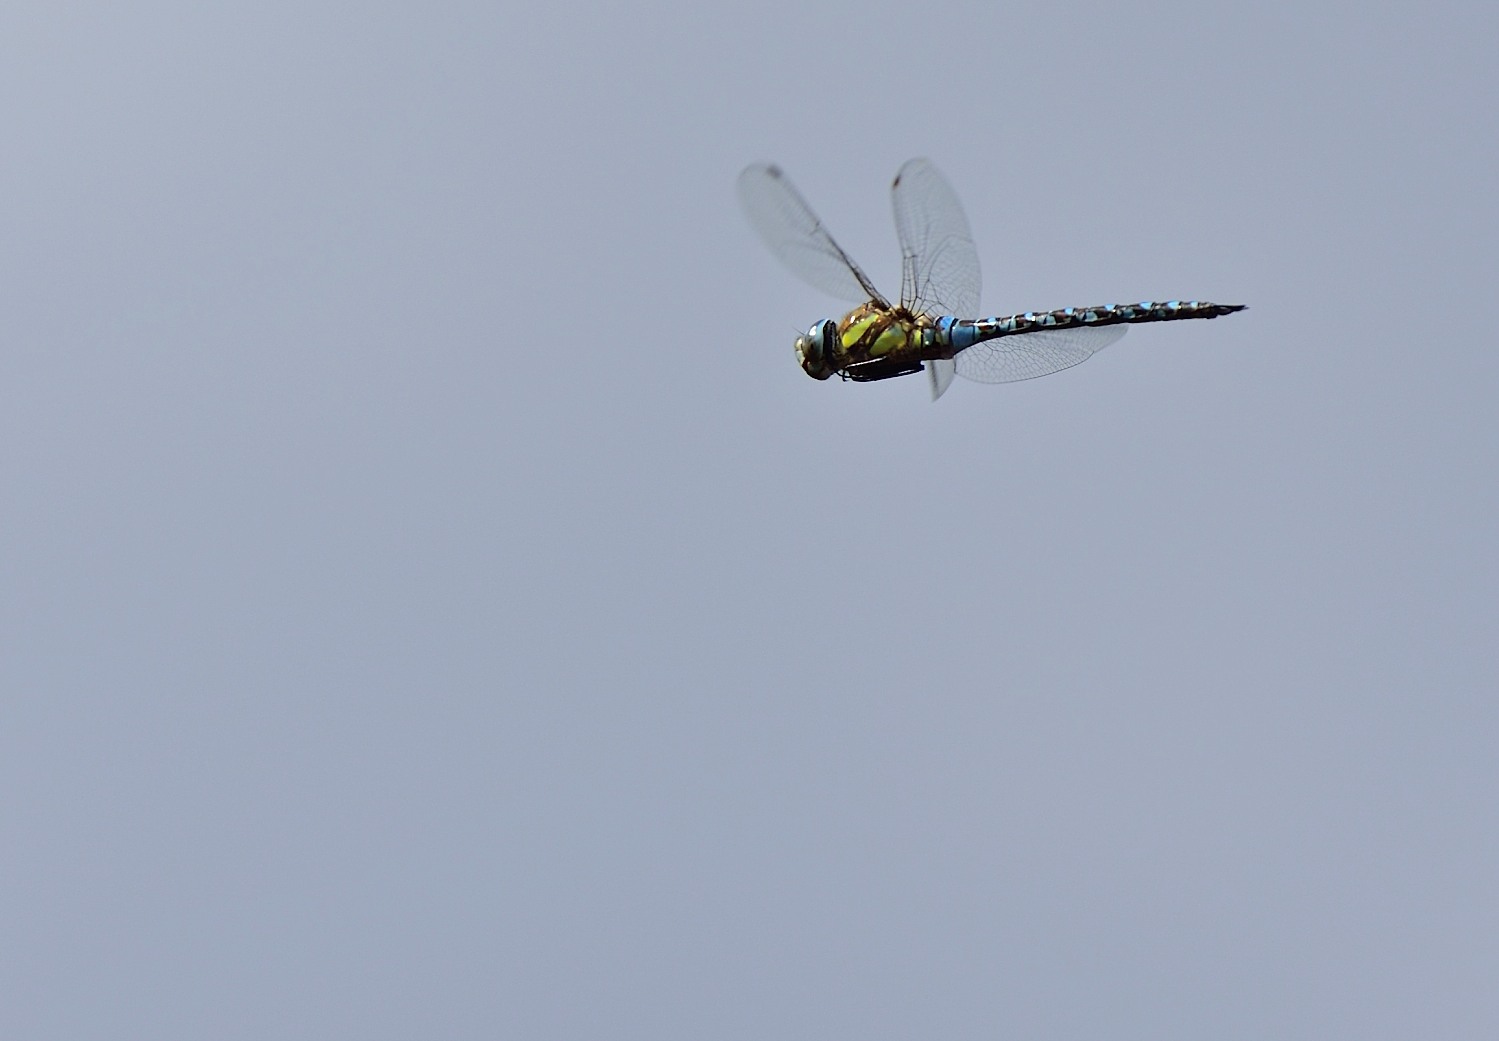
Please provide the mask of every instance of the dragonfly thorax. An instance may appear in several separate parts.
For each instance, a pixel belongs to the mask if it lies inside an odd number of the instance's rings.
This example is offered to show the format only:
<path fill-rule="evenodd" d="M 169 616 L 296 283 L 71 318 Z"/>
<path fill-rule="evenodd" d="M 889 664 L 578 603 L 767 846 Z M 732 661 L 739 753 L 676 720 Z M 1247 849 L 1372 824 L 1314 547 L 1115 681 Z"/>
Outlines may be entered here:
<path fill-rule="evenodd" d="M 871 301 L 848 313 L 839 321 L 837 339 L 831 367 L 846 378 L 858 380 L 880 379 L 922 371 L 921 357 L 926 332 L 932 324 L 930 319 L 915 315 L 903 308 L 892 308 L 880 302 Z"/>
<path fill-rule="evenodd" d="M 922 371 L 923 347 L 932 331 L 931 319 L 913 315 L 908 311 L 871 301 L 850 312 L 839 321 L 823 320 L 813 325 L 806 334 L 798 337 L 795 346 L 798 360 L 806 373 L 816 379 L 824 380 L 836 374 L 848 379 L 865 381 Z"/>

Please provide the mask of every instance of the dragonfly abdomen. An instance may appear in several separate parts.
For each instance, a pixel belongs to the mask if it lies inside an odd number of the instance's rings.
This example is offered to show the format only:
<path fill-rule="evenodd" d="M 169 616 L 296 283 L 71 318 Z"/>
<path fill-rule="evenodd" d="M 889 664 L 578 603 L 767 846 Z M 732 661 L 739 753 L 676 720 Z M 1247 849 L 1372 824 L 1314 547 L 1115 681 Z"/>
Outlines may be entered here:
<path fill-rule="evenodd" d="M 1223 305 L 1202 301 L 1178 301 L 1156 302 L 1147 301 L 1135 304 L 1060 309 L 1046 312 L 1031 312 L 1010 316 L 967 320 L 947 317 L 936 320 L 934 331 L 937 346 L 959 351 L 978 343 L 1004 337 L 1048 330 L 1193 319 L 1210 319 L 1243 310 L 1245 305 Z"/>

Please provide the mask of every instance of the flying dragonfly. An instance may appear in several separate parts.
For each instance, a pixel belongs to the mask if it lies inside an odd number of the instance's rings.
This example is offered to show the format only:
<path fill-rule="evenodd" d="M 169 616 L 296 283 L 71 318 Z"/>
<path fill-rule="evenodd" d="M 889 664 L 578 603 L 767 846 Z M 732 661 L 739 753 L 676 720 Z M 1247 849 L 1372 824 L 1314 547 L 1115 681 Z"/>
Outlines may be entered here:
<path fill-rule="evenodd" d="M 804 370 L 815 379 L 880 380 L 927 371 L 934 401 L 947 389 L 955 373 L 980 383 L 1004 383 L 1039 377 L 1079 364 L 1124 335 L 1128 324 L 1217 317 L 1243 310 L 1245 306 L 1181 300 L 1074 308 L 977 319 L 981 279 L 978 257 L 963 209 L 948 182 L 927 159 L 912 159 L 902 166 L 892 185 L 892 202 L 902 258 L 902 283 L 899 303 L 893 306 L 834 239 L 778 166 L 763 164 L 750 165 L 738 178 L 739 197 L 750 222 L 775 256 L 810 285 L 860 305 L 839 320 L 821 320 L 795 341 L 796 354 Z"/>

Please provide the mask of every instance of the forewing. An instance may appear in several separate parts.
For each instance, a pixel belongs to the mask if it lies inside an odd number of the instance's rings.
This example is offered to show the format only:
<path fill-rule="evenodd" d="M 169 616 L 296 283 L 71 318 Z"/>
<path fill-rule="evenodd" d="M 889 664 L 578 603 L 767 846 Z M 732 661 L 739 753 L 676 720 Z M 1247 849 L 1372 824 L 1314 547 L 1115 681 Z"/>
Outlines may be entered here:
<path fill-rule="evenodd" d="M 927 159 L 912 159 L 902 166 L 892 186 L 892 201 L 902 255 L 901 304 L 916 314 L 969 318 L 978 317 L 981 277 L 979 260 L 963 208 L 948 182 Z"/>
<path fill-rule="evenodd" d="M 749 221 L 776 257 L 808 283 L 840 299 L 856 302 L 871 300 L 889 306 L 866 276 L 828 233 L 819 219 L 779 168 L 773 165 L 757 164 L 744 169 L 738 180 L 739 198 Z"/>
<path fill-rule="evenodd" d="M 1120 339 L 1127 329 L 1122 325 L 1039 331 L 1009 336 L 979 343 L 960 352 L 955 356 L 956 372 L 968 379 L 985 383 L 1015 382 L 1043 376 L 1080 364 L 1098 351 Z"/>

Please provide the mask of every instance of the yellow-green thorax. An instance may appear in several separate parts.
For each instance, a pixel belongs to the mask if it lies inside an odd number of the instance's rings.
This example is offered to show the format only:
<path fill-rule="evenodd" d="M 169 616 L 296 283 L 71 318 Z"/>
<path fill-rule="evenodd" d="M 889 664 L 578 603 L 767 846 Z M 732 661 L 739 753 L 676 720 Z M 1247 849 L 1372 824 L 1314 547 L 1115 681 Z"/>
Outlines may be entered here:
<path fill-rule="evenodd" d="M 853 365 L 876 360 L 892 362 L 918 362 L 923 339 L 922 329 L 933 324 L 929 318 L 913 316 L 902 309 L 889 309 L 871 301 L 848 313 L 838 324 L 837 356 L 834 360 L 834 367 L 841 370 Z"/>

